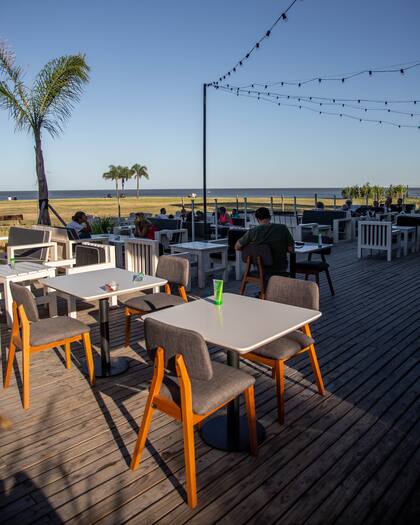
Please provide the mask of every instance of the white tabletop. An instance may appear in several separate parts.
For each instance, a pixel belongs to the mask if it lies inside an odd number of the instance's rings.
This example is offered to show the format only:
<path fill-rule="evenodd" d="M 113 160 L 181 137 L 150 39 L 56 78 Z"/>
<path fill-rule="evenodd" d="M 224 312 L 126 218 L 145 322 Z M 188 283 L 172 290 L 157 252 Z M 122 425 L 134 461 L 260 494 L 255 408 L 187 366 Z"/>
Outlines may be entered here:
<path fill-rule="evenodd" d="M 296 243 L 295 246 L 295 253 L 297 254 L 302 253 L 309 254 L 307 253 L 312 253 L 319 250 L 327 248 L 332 248 L 333 245 L 329 244 L 323 244 L 319 247 L 317 243 L 307 243 L 305 242 L 303 246 L 296 246 Z"/>
<path fill-rule="evenodd" d="M 51 268 L 39 263 L 29 262 L 17 262 L 14 269 L 8 264 L 0 265 L 0 277 L 9 277 L 28 274 L 34 274 L 48 270 Z"/>
<path fill-rule="evenodd" d="M 133 280 L 137 273 L 128 271 L 118 268 L 105 269 L 43 279 L 42 284 L 47 287 L 51 288 L 63 293 L 88 301 L 96 300 L 142 290 L 150 289 L 154 287 L 166 285 L 167 280 L 145 275 L 141 281 Z M 118 290 L 108 291 L 104 286 L 114 280 L 118 285 Z"/>
<path fill-rule="evenodd" d="M 180 243 L 172 245 L 171 248 L 181 249 L 187 251 L 189 250 L 200 251 L 227 249 L 227 245 L 207 242 L 206 242 L 188 242 L 184 243 Z"/>
<path fill-rule="evenodd" d="M 287 334 L 319 318 L 321 313 L 316 311 L 230 293 L 224 293 L 223 298 L 223 305 L 219 306 L 214 305 L 212 297 L 191 302 L 150 314 L 146 316 L 180 328 L 188 329 L 200 333 L 207 342 L 241 353 L 246 353 Z"/>

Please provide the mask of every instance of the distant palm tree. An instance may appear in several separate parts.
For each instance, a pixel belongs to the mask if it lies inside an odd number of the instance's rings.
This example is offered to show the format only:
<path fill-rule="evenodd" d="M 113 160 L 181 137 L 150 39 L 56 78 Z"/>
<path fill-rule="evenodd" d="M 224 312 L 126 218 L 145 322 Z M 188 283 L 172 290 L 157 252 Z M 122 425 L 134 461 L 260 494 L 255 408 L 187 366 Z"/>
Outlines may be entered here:
<path fill-rule="evenodd" d="M 143 165 L 139 164 L 134 164 L 131 169 L 133 172 L 134 176 L 136 179 L 137 186 L 136 195 L 138 199 L 139 197 L 139 184 L 141 177 L 144 177 L 145 179 L 149 179 L 149 176 L 147 167 Z"/>
<path fill-rule="evenodd" d="M 122 193 L 124 193 L 125 185 L 125 183 L 133 177 L 134 173 L 130 168 L 123 166 L 118 166 L 120 173 L 120 177 L 122 188 Z"/>
<path fill-rule="evenodd" d="M 109 171 L 104 173 L 103 173 L 102 177 L 106 180 L 110 180 L 115 181 L 116 187 L 116 191 L 118 210 L 118 215 L 119 219 L 121 217 L 120 202 L 119 185 L 119 181 L 121 177 L 121 166 L 109 165 Z"/>
<path fill-rule="evenodd" d="M 4 77 L 0 82 L 0 108 L 7 110 L 10 116 L 14 119 L 17 130 L 25 130 L 33 133 L 35 143 L 36 171 L 38 184 L 39 210 L 38 223 L 43 224 L 50 224 L 50 220 L 48 208 L 48 187 L 45 170 L 41 139 L 43 130 L 47 131 L 52 137 L 59 135 L 65 122 L 69 117 L 75 103 L 79 101 L 83 87 L 89 80 L 89 68 L 83 54 L 64 56 L 50 60 L 37 74 L 31 87 L 25 86 L 23 71 L 19 66 L 15 66 L 14 55 L 5 44 L 0 43 L 0 78 Z"/>

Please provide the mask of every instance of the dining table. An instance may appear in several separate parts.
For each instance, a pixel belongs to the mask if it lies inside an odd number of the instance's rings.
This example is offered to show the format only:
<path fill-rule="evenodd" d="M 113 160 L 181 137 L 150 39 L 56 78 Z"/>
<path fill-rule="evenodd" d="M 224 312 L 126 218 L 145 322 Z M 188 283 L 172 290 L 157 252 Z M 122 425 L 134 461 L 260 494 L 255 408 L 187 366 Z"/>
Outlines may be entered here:
<path fill-rule="evenodd" d="M 240 356 L 271 342 L 318 319 L 322 313 L 318 311 L 231 293 L 224 293 L 222 305 L 216 305 L 212 296 L 149 314 L 143 317 L 149 317 L 179 328 L 198 332 L 209 345 L 213 345 L 226 351 L 228 365 L 239 369 Z M 209 445 L 220 450 L 233 451 L 245 450 L 249 448 L 248 426 L 246 417 L 240 415 L 239 399 L 237 398 L 229 403 L 226 414 L 218 414 L 203 422 L 201 433 L 202 439 Z M 265 438 L 265 430 L 261 423 L 257 421 L 257 439 L 260 444 Z"/>

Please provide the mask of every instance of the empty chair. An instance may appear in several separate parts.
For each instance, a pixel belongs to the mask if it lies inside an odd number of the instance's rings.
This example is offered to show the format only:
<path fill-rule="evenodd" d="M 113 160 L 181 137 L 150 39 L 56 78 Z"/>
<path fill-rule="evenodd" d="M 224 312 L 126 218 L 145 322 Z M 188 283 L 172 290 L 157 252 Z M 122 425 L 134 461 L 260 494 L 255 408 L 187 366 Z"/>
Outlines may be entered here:
<path fill-rule="evenodd" d="M 66 368 L 70 368 L 71 362 L 71 343 L 83 340 L 85 349 L 90 383 L 94 384 L 94 368 L 90 337 L 90 328 L 78 320 L 65 316 L 43 319 L 39 319 L 36 303 L 31 291 L 19 284 L 10 283 L 13 300 L 13 322 L 9 352 L 4 383 L 4 389 L 9 386 L 16 348 L 20 348 L 22 352 L 23 384 L 23 408 L 29 409 L 29 370 L 31 354 L 37 352 L 61 346 L 65 347 Z"/>
<path fill-rule="evenodd" d="M 324 386 L 309 325 L 305 325 L 302 330 L 297 330 L 249 353 L 240 355 L 244 358 L 272 368 L 276 381 L 278 412 L 279 423 L 284 423 L 284 362 L 302 353 L 308 352 L 319 393 L 324 396 Z M 269 279 L 266 294 L 267 300 L 315 310 L 319 310 L 319 289 L 315 283 L 278 276 L 274 276 Z"/>
<path fill-rule="evenodd" d="M 148 352 L 154 360 L 154 374 L 130 467 L 133 471 L 138 467 L 151 423 L 153 411 L 157 409 L 171 416 L 182 423 L 184 442 L 188 504 L 193 509 L 197 504 L 194 435 L 194 427 L 244 392 L 245 398 L 249 429 L 251 451 L 255 456 L 257 448 L 255 407 L 254 400 L 254 377 L 234 367 L 211 361 L 207 346 L 201 335 L 195 332 L 171 326 L 150 318 L 145 319 L 145 338 Z"/>
<path fill-rule="evenodd" d="M 260 291 L 260 298 L 264 299 L 266 280 L 267 280 L 265 268 L 273 265 L 273 258 L 270 246 L 263 244 L 250 244 L 245 246 L 244 246 L 241 252 L 243 261 L 246 265 L 242 280 L 240 291 L 240 295 L 244 295 L 248 284 L 251 283 L 259 285 Z"/>
<path fill-rule="evenodd" d="M 188 301 L 186 293 L 186 289 L 189 279 L 189 262 L 187 258 L 164 255 L 159 258 L 155 276 L 169 281 L 165 287 L 165 293 L 160 293 L 146 294 L 131 298 L 124 301 L 125 309 L 125 345 L 128 346 L 130 342 L 131 316 L 136 315 L 141 315 L 173 306 L 181 304 Z M 178 286 L 179 296 L 171 294 L 173 284 Z"/>
<path fill-rule="evenodd" d="M 331 248 L 327 247 L 326 249 L 325 247 L 320 249 L 313 253 L 321 255 L 321 260 L 312 260 L 312 253 L 308 254 L 308 261 L 300 261 L 296 262 L 295 267 L 295 274 L 304 274 L 307 281 L 309 275 L 314 275 L 318 287 L 320 283 L 320 273 L 325 272 L 328 284 L 330 289 L 331 295 L 335 295 L 331 277 L 329 270 L 329 264 L 326 260 L 325 256 L 331 254 Z"/>
<path fill-rule="evenodd" d="M 401 234 L 399 230 L 394 230 L 391 222 L 385 221 L 359 221 L 358 248 L 358 258 L 362 258 L 363 249 L 367 249 L 378 251 L 385 251 L 387 255 L 387 262 L 391 261 L 392 257 L 392 250 L 395 249 L 398 257 L 400 257 L 401 245 Z"/>

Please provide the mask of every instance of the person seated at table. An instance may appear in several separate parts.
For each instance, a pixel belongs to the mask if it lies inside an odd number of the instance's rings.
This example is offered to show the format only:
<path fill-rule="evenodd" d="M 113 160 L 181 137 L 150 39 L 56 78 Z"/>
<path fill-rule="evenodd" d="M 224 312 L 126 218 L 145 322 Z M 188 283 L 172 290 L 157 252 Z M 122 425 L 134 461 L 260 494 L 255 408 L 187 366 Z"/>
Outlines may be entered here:
<path fill-rule="evenodd" d="M 403 209 L 405 208 L 404 203 L 402 198 L 398 198 L 397 200 L 397 204 L 395 205 L 391 205 L 391 211 L 400 213 L 405 210 Z"/>
<path fill-rule="evenodd" d="M 229 213 L 228 215 L 227 211 L 225 207 L 220 207 L 219 210 L 218 219 L 218 223 L 221 225 L 227 225 L 231 223 L 231 219 Z"/>
<path fill-rule="evenodd" d="M 195 220 L 198 221 L 203 221 L 204 219 L 204 213 L 200 210 L 198 210 L 195 215 Z"/>
<path fill-rule="evenodd" d="M 321 201 L 317 201 L 316 204 L 316 209 L 319 210 L 324 210 L 325 207 L 323 202 Z"/>
<path fill-rule="evenodd" d="M 262 244 L 270 246 L 273 259 L 273 265 L 265 269 L 266 276 L 279 275 L 288 276 L 287 270 L 288 266 L 288 262 L 287 253 L 294 253 L 294 240 L 287 226 L 280 224 L 275 224 L 271 223 L 271 217 L 269 209 L 265 207 L 261 207 L 256 210 L 255 215 L 258 225 L 245 233 L 235 244 L 235 249 L 240 251 L 246 246 L 250 244 Z"/>
<path fill-rule="evenodd" d="M 392 197 L 388 196 L 385 201 L 384 206 L 384 210 L 385 212 L 390 211 L 392 203 Z"/>
<path fill-rule="evenodd" d="M 168 219 L 168 217 L 167 212 L 165 208 L 161 208 L 159 213 L 156 218 L 161 219 Z"/>
<path fill-rule="evenodd" d="M 180 211 L 179 215 L 182 220 L 187 220 L 187 211 L 183 205 Z"/>
<path fill-rule="evenodd" d="M 88 221 L 87 215 L 82 211 L 78 211 L 72 216 L 72 221 L 68 223 L 66 227 L 71 230 L 75 231 L 79 239 L 83 239 L 90 238 L 92 231 L 91 226 Z"/>
<path fill-rule="evenodd" d="M 231 218 L 234 219 L 239 219 L 240 217 L 238 210 L 235 207 L 233 210 L 232 208 Z"/>
<path fill-rule="evenodd" d="M 135 222 L 135 229 L 134 236 L 140 238 L 144 238 L 154 240 L 155 238 L 155 233 L 158 229 L 149 221 L 147 219 L 143 213 L 137 213 L 137 218 Z"/>

